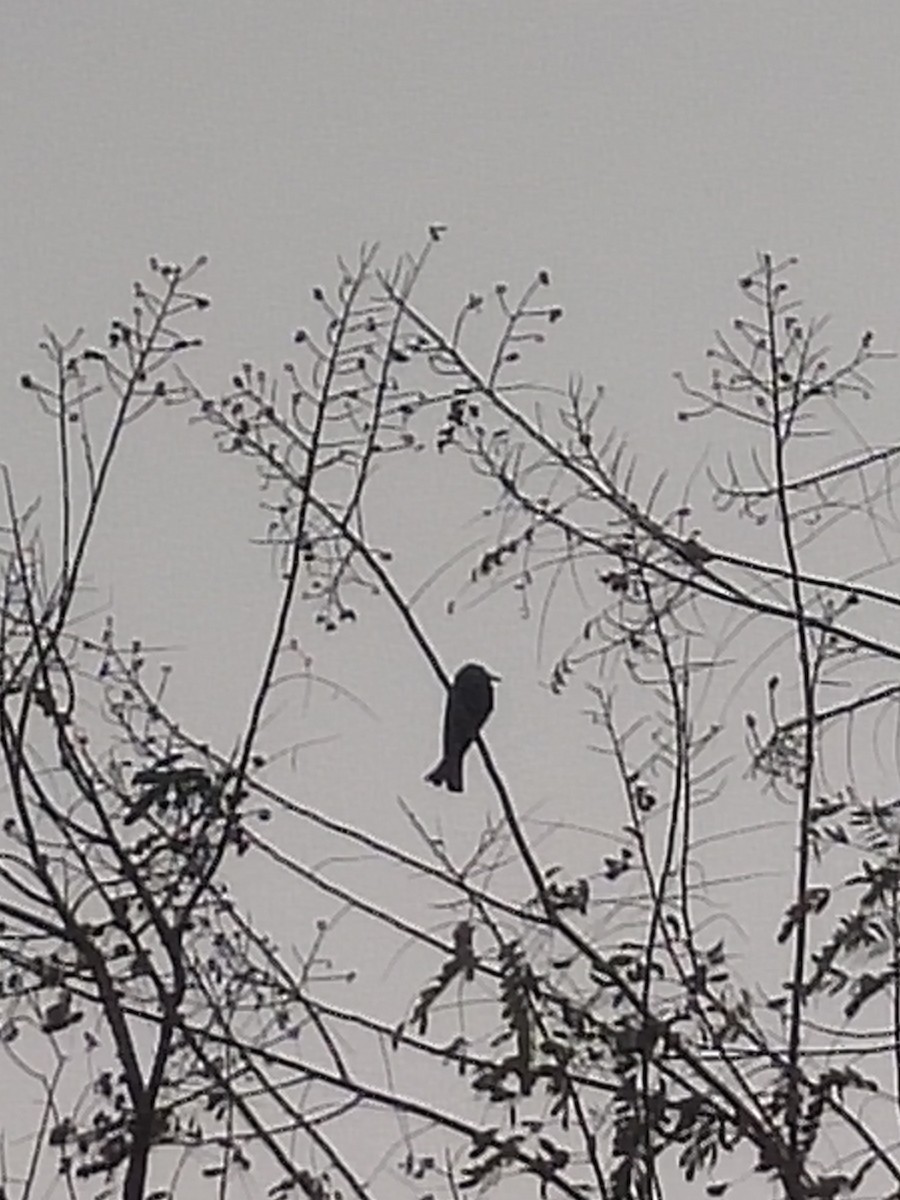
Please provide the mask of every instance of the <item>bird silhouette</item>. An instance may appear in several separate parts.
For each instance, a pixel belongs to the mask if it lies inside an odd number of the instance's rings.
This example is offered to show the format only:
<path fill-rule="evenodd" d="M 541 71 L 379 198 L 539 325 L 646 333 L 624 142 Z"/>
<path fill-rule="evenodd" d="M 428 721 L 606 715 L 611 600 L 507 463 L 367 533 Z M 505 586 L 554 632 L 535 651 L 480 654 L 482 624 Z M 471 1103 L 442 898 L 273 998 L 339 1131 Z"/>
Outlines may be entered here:
<path fill-rule="evenodd" d="M 459 793 L 463 791 L 463 757 L 483 726 L 493 709 L 494 694 L 493 683 L 500 678 L 490 673 L 480 664 L 468 663 L 457 671 L 448 693 L 443 726 L 443 757 L 434 769 L 424 778 L 435 786 L 446 785 L 451 792 Z"/>

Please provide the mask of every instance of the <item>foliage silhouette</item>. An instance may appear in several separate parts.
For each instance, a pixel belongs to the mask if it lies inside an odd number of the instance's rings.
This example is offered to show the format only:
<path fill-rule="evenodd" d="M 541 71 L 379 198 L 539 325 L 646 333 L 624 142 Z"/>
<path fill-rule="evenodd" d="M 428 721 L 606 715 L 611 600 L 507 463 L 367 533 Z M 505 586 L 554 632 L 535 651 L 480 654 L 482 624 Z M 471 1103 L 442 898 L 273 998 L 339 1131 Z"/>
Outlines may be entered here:
<path fill-rule="evenodd" d="M 872 391 L 867 373 L 884 357 L 868 332 L 836 367 L 819 341 L 824 323 L 799 317 L 786 282 L 795 263 L 762 256 L 739 286 L 751 313 L 714 338 L 706 387 L 678 378 L 686 403 L 678 418 L 735 421 L 740 436 L 706 477 L 710 500 L 700 512 L 662 476 L 644 490 L 625 439 L 600 427 L 605 406 L 576 379 L 563 390 L 531 382 L 524 363 L 564 315 L 543 269 L 515 301 L 507 284 L 467 296 L 447 332 L 418 307 L 415 288 L 446 230 L 432 225 L 422 252 L 386 271 L 368 247 L 333 289 L 313 288 L 321 330 L 298 329 L 283 388 L 269 372 L 244 362 L 223 394 L 207 395 L 184 364 L 200 342 L 175 327 L 208 305 L 188 270 L 151 260 L 152 285 L 136 284 L 132 316 L 112 322 L 104 350 L 47 335 L 48 382 L 23 374 L 19 384 L 52 421 L 61 464 L 57 540 L 45 546 L 34 507 L 20 511 L 6 471 L 7 532 L 0 625 L 0 742 L 5 774 L 0 896 L 3 1049 L 43 1093 L 43 1116 L 23 1168 L 4 1166 L 6 1195 L 34 1195 L 47 1151 L 57 1154 L 61 1190 L 92 1195 L 98 1178 L 131 1200 L 178 1194 L 182 1155 L 220 1196 L 251 1168 L 275 1197 L 378 1196 L 390 1171 L 419 1196 L 533 1184 L 535 1194 L 627 1200 L 679 1195 L 683 1180 L 715 1197 L 760 1186 L 794 1200 L 857 1194 L 900 1195 L 895 1148 L 900 1086 L 900 813 L 895 798 L 862 800 L 855 766 L 861 737 L 879 754 L 900 690 L 892 680 L 900 650 L 884 636 L 898 597 L 867 580 L 895 563 L 892 468 L 900 446 L 870 444 L 847 409 Z M 320 681 L 289 633 L 298 611 L 334 635 L 384 602 L 440 683 L 451 690 L 438 653 L 394 573 L 394 552 L 368 540 L 364 508 L 376 460 L 393 470 L 432 441 L 439 460 L 461 455 L 495 490 L 496 539 L 471 562 L 466 594 L 539 612 L 542 639 L 566 579 L 586 610 L 547 679 L 561 703 L 582 683 L 603 756 L 602 788 L 621 802 L 623 817 L 589 875 L 541 857 L 538 834 L 473 721 L 458 754 L 474 739 L 497 805 L 467 860 L 457 863 L 411 805 L 403 806 L 420 855 L 329 817 L 270 781 L 263 732 L 274 689 L 296 675 L 312 687 Z M 221 449 L 254 464 L 282 585 L 244 731 L 232 753 L 219 752 L 168 710 L 170 667 L 108 617 L 89 633 L 73 608 L 121 442 L 153 407 L 186 408 Z M 232 877 L 249 858 L 293 881 L 304 905 L 353 914 L 385 948 L 412 948 L 422 969 L 419 993 L 390 1019 L 334 960 L 335 921 L 323 916 L 306 953 L 287 954 L 251 920 Z M 734 876 L 716 879 L 715 845 L 758 836 L 752 824 L 735 828 L 733 794 L 754 790 L 765 825 L 789 812 L 795 841 L 776 884 L 747 872 L 743 907 L 718 899 Z M 349 853 L 374 857 L 384 882 L 414 879 L 452 915 L 449 939 L 425 925 L 421 906 L 368 897 L 362 877 L 348 886 L 331 867 Z M 273 817 L 336 849 L 308 862 L 264 835 Z M 485 360 L 468 350 L 470 330 L 493 312 L 499 331 Z M 745 923 L 780 888 L 774 927 Z M 91 424 L 102 399 L 111 409 L 102 449 Z M 833 457 L 830 418 L 853 439 Z M 76 1058 L 89 1088 L 72 1088 L 66 1065 Z M 750 972 L 736 949 L 742 935 L 756 949 Z M 384 1083 L 375 1083 L 365 1062 L 384 1062 Z M 738 745 L 733 706 L 748 710 Z M 379 1152 L 365 1160 L 364 1121 Z"/>

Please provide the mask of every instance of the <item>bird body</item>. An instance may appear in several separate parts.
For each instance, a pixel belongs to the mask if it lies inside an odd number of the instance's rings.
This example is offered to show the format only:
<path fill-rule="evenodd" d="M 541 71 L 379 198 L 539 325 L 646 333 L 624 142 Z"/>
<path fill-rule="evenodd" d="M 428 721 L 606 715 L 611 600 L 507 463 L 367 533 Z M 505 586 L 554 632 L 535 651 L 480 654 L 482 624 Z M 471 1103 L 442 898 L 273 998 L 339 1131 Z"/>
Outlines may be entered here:
<path fill-rule="evenodd" d="M 448 692 L 443 729 L 443 758 L 424 779 L 436 786 L 446 785 L 450 792 L 463 792 L 463 756 L 475 739 L 492 711 L 494 696 L 493 682 L 498 678 L 477 663 L 468 663 L 458 671 Z"/>

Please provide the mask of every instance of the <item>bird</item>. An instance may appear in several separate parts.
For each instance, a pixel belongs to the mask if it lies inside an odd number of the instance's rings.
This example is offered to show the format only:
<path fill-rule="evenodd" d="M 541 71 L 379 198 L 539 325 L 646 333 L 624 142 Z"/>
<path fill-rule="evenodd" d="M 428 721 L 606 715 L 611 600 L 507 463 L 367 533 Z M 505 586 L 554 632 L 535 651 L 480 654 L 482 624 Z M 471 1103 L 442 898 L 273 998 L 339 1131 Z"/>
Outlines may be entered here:
<path fill-rule="evenodd" d="M 494 696 L 493 683 L 500 679 L 478 663 L 468 663 L 460 668 L 454 678 L 448 693 L 443 726 L 443 757 L 434 769 L 425 776 L 425 780 L 439 787 L 444 784 L 453 793 L 463 792 L 463 757 L 493 710 Z"/>

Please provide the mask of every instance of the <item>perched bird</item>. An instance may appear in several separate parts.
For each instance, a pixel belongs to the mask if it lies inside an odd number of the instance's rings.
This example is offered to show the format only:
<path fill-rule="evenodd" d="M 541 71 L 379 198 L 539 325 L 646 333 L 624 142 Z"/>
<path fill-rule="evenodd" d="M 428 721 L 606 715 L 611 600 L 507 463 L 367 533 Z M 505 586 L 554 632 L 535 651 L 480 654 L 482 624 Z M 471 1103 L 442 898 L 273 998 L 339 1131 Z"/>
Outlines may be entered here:
<path fill-rule="evenodd" d="M 478 734 L 493 709 L 493 682 L 500 680 L 479 664 L 469 662 L 458 671 L 448 693 L 443 730 L 443 758 L 424 779 L 436 786 L 446 785 L 450 791 L 458 793 L 463 791 L 463 756 Z"/>

